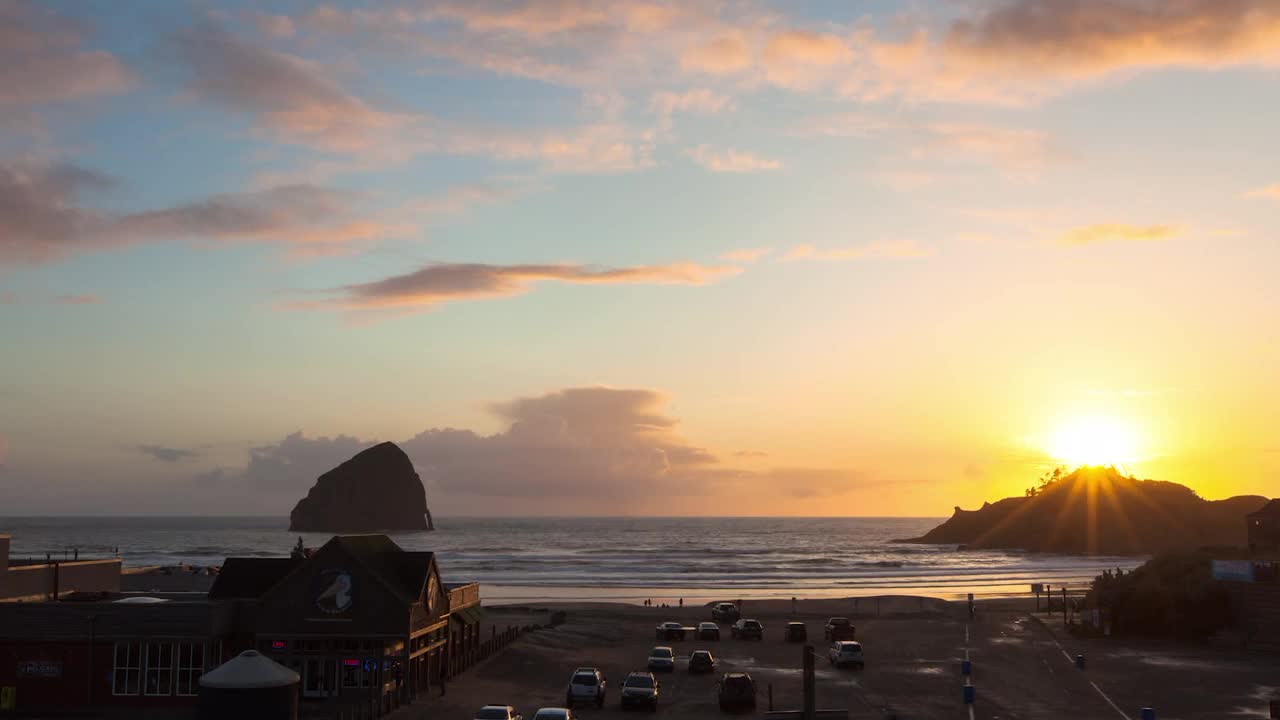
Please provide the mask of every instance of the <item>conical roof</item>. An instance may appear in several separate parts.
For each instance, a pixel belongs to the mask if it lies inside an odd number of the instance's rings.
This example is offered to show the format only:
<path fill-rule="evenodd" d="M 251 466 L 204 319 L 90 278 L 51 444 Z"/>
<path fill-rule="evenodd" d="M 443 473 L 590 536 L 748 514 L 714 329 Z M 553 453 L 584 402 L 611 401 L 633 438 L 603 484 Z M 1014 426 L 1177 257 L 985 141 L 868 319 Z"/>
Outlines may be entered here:
<path fill-rule="evenodd" d="M 286 686 L 298 683 L 300 678 L 297 673 L 253 650 L 247 650 L 215 669 L 203 674 L 198 681 L 202 687 L 219 688 L 261 688 Z"/>

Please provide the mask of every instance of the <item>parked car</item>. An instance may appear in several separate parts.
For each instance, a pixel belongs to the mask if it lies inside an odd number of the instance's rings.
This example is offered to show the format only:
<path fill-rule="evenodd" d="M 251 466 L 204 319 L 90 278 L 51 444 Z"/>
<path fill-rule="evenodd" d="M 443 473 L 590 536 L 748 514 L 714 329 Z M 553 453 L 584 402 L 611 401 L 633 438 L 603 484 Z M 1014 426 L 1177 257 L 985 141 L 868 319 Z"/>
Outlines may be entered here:
<path fill-rule="evenodd" d="M 788 622 L 785 629 L 785 633 L 784 637 L 787 642 L 803 642 L 807 640 L 807 626 L 802 622 Z"/>
<path fill-rule="evenodd" d="M 569 708 L 540 708 L 533 717 L 532 720 L 578 720 L 578 716 Z"/>
<path fill-rule="evenodd" d="M 824 628 L 824 639 L 832 641 L 845 640 L 854 640 L 856 629 L 847 617 L 832 617 L 827 622 Z"/>
<path fill-rule="evenodd" d="M 713 672 L 716 667 L 716 660 L 709 650 L 696 650 L 691 654 L 688 666 L 688 672 L 692 674 Z"/>
<path fill-rule="evenodd" d="M 697 626 L 696 639 L 700 641 L 718 641 L 720 638 L 720 629 L 714 622 L 702 622 Z"/>
<path fill-rule="evenodd" d="M 828 656 L 831 664 L 838 667 L 851 665 L 860 669 L 864 667 L 864 656 L 863 649 L 860 643 L 856 641 L 836 641 L 829 649 Z"/>
<path fill-rule="evenodd" d="M 718 685 L 718 698 L 720 711 L 729 711 L 743 709 L 754 710 L 756 706 L 756 685 L 749 674 L 740 672 L 731 672 L 723 675 Z"/>
<path fill-rule="evenodd" d="M 740 619 L 740 611 L 734 603 L 726 602 L 722 602 L 712 606 L 712 620 L 719 622 L 731 623 Z"/>
<path fill-rule="evenodd" d="M 566 707 L 571 708 L 578 704 L 585 703 L 591 703 L 598 707 L 602 707 L 606 699 L 607 679 L 601 671 L 593 667 L 580 667 L 574 671 L 567 689 L 565 703 Z"/>
<path fill-rule="evenodd" d="M 620 703 L 623 710 L 633 707 L 646 707 L 656 711 L 660 686 L 653 674 L 648 672 L 632 672 L 624 680 L 620 693 Z"/>
<path fill-rule="evenodd" d="M 511 706 L 493 705 L 485 705 L 474 716 L 475 720 L 522 720 L 522 715 L 516 712 L 515 708 Z"/>
<path fill-rule="evenodd" d="M 763 632 L 763 627 L 757 620 L 751 619 L 740 619 L 731 627 L 731 635 L 734 639 L 753 640 L 762 640 Z"/>
<path fill-rule="evenodd" d="M 674 671 L 675 657 L 673 649 L 667 646 L 658 646 L 651 649 L 648 659 L 647 668 L 649 671 L 660 672 L 670 672 Z"/>
<path fill-rule="evenodd" d="M 678 622 L 670 621 L 659 624 L 656 629 L 656 638 L 660 640 L 685 640 L 686 629 Z"/>

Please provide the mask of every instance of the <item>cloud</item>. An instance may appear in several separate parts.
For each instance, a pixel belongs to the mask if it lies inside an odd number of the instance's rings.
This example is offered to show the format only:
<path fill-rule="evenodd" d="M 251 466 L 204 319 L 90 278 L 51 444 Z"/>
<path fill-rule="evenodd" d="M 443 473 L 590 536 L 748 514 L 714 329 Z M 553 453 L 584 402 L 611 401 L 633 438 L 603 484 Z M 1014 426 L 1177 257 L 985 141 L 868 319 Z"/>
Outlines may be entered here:
<path fill-rule="evenodd" d="M 684 263 L 613 268 L 568 264 L 534 265 L 505 265 L 441 263 L 426 266 L 414 272 L 367 283 L 349 285 L 324 292 L 330 297 L 322 302 L 293 303 L 298 308 L 333 307 L 347 309 L 388 309 L 411 310 L 427 309 L 446 302 L 515 296 L 527 292 L 537 282 L 552 281 L 574 284 L 622 284 L 703 285 L 739 272 L 741 268 L 729 266 L 706 266 L 695 263 Z"/>
<path fill-rule="evenodd" d="M 260 33 L 267 36 L 277 38 L 290 38 L 296 34 L 296 23 L 289 16 L 271 14 L 258 11 L 252 11 L 249 15 L 251 21 Z"/>
<path fill-rule="evenodd" d="M 860 474 L 836 468 L 788 468 L 751 471 L 736 468 L 680 435 L 679 421 L 665 410 L 670 399 L 660 391 L 644 388 L 618 388 L 599 385 L 567 388 L 492 404 L 487 408 L 502 425 L 498 431 L 487 435 L 466 429 L 432 427 L 398 443 L 413 462 L 428 489 L 429 498 L 435 510 L 492 514 L 510 506 L 514 513 L 616 513 L 624 500 L 627 514 L 672 512 L 671 498 L 714 497 L 739 491 L 753 497 L 810 497 L 846 493 L 866 483 Z M 199 477 L 200 485 L 243 493 L 251 487 L 256 501 L 284 506 L 302 496 L 319 475 L 375 442 L 348 436 L 310 438 L 295 432 L 277 443 L 252 448 L 247 467 L 222 469 Z M 750 453 L 754 465 L 764 455 Z"/>
<path fill-rule="evenodd" d="M 1141 226 L 1118 223 L 1102 223 L 1072 229 L 1057 237 L 1055 243 L 1065 246 L 1080 246 L 1113 241 L 1147 241 L 1164 240 L 1177 236 L 1182 232 L 1179 227 L 1168 225 L 1153 225 Z"/>
<path fill-rule="evenodd" d="M 172 39 L 168 50 L 189 72 L 187 88 L 195 97 L 229 110 L 249 114 L 258 126 L 268 130 L 278 141 L 312 145 L 325 150 L 340 152 L 359 152 L 368 150 L 382 141 L 386 134 L 403 128 L 410 120 L 408 116 L 378 110 L 346 91 L 322 66 L 295 56 L 262 48 L 244 41 L 211 22 L 180 30 Z"/>
<path fill-rule="evenodd" d="M 698 164 L 713 172 L 724 173 L 751 173 L 775 170 L 782 166 L 780 161 L 762 158 L 747 152 L 730 148 L 722 151 L 718 151 L 705 144 L 700 144 L 685 153 Z"/>
<path fill-rule="evenodd" d="M 736 73 L 748 69 L 753 63 L 753 57 L 750 48 L 741 36 L 731 34 L 715 38 L 705 43 L 690 46 L 680 55 L 680 66 L 686 70 L 717 75 Z"/>
<path fill-rule="evenodd" d="M 196 450 L 168 447 L 156 445 L 137 445 L 136 450 L 143 454 L 148 456 L 157 461 L 169 463 L 175 463 L 199 457 L 202 453 Z"/>
<path fill-rule="evenodd" d="M 956 20 L 936 39 L 921 25 L 904 40 L 884 39 L 868 28 L 857 32 L 854 44 L 859 53 L 855 68 L 840 87 L 845 94 L 871 101 L 896 96 L 917 100 L 990 103 L 1019 105 L 1066 92 L 1077 85 L 1111 76 L 1164 67 L 1212 68 L 1280 65 L 1280 5 L 1270 0 L 1007 0 L 977 5 L 976 12 Z"/>
<path fill-rule="evenodd" d="M 702 88 L 679 93 L 664 91 L 654 93 L 651 99 L 651 107 L 659 119 L 659 124 L 665 128 L 670 128 L 672 117 L 676 112 L 710 115 L 733 109 L 733 102 L 730 97 L 716 93 L 708 89 Z"/>
<path fill-rule="evenodd" d="M 53 303 L 65 305 L 79 305 L 98 304 L 102 302 L 101 297 L 91 294 L 71 294 L 69 295 L 61 295 L 57 296 L 53 299 Z"/>
<path fill-rule="evenodd" d="M 14 106 L 27 106 L 78 100 L 122 92 L 133 84 L 133 75 L 110 53 L 82 49 L 86 27 L 45 7 L 21 0 L 0 2 L 0 112 L 9 114 Z"/>
<path fill-rule="evenodd" d="M 1112 0 L 1017 0 L 1001 4 L 975 19 L 956 21 L 945 38 L 946 52 L 989 68 L 1034 68 L 1037 73 L 1056 72 L 1071 76 L 1095 76 L 1125 69 L 1168 66 L 1207 67 L 1280 63 L 1280 5 L 1271 0 Z"/>
<path fill-rule="evenodd" d="M 931 124 L 920 130 L 924 137 L 911 151 L 912 156 L 918 158 L 942 157 L 989 162 L 1016 174 L 1034 173 L 1052 157 L 1047 134 L 1042 131 L 982 125 L 948 124 Z"/>
<path fill-rule="evenodd" d="M 1268 198 L 1280 200 L 1280 183 L 1254 189 L 1242 194 L 1246 198 Z"/>
<path fill-rule="evenodd" d="M 384 237 L 396 229 L 356 215 L 352 194 L 309 185 L 282 186 L 256 191 L 218 195 L 173 207 L 133 213 L 113 213 L 81 205 L 84 196 L 113 188 L 115 181 L 93 171 L 69 165 L 0 164 L 0 223 L 6 230 L 0 237 L 0 262 L 35 263 L 57 260 L 73 253 L 151 242 L 190 239 L 200 240 L 277 242 L 310 249 Z"/>
<path fill-rule="evenodd" d="M 753 263 L 761 259 L 772 252 L 772 248 L 747 248 L 728 251 L 720 254 L 719 258 L 728 262 Z"/>
<path fill-rule="evenodd" d="M 786 261 L 805 260 L 855 260 L 877 258 L 919 258 L 931 256 L 933 251 L 921 247 L 913 241 L 876 241 L 865 245 L 845 248 L 820 249 L 811 244 L 800 244 L 793 247 L 781 258 Z"/>

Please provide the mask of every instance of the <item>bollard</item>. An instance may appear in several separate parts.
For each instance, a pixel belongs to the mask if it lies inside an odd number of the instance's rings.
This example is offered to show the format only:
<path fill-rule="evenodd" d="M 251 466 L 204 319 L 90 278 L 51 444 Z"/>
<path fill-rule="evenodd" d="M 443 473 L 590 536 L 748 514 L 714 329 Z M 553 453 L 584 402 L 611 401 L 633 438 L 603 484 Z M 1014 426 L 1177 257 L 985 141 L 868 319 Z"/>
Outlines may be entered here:
<path fill-rule="evenodd" d="M 1271 720 L 1280 720 L 1280 700 L 1271 700 L 1269 703 L 1269 712 Z"/>
<path fill-rule="evenodd" d="M 1143 707 L 1141 710 L 1141 720 L 1155 720 L 1156 717 L 1154 709 L 1150 707 Z"/>
<path fill-rule="evenodd" d="M 771 713 L 774 709 L 773 698 L 773 690 L 772 683 L 768 683 L 768 708 Z"/>
<path fill-rule="evenodd" d="M 1077 654 L 1075 660 L 1075 664 L 1078 669 L 1083 670 L 1085 669 L 1085 656 L 1082 654 Z"/>
<path fill-rule="evenodd" d="M 963 660 L 961 663 L 961 669 L 962 675 L 966 677 L 971 675 L 971 660 Z"/>
<path fill-rule="evenodd" d="M 963 689 L 963 696 L 964 704 L 969 705 L 974 704 L 975 698 L 975 687 L 971 685 L 965 685 Z"/>

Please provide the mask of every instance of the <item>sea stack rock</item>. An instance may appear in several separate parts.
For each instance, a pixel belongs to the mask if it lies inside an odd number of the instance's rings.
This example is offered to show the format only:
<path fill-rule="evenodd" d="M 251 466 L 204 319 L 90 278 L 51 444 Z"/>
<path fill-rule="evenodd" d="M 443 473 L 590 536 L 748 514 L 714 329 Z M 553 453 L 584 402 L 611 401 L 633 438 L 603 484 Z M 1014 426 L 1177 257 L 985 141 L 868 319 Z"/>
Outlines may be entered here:
<path fill-rule="evenodd" d="M 305 498 L 298 502 L 290 515 L 290 530 L 300 532 L 365 532 L 387 530 L 434 530 L 422 483 L 407 455 L 395 443 L 385 442 L 362 451 L 332 470 L 320 476 Z"/>

